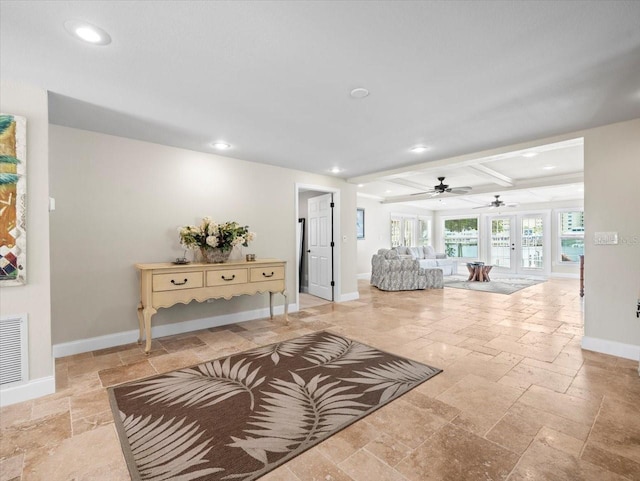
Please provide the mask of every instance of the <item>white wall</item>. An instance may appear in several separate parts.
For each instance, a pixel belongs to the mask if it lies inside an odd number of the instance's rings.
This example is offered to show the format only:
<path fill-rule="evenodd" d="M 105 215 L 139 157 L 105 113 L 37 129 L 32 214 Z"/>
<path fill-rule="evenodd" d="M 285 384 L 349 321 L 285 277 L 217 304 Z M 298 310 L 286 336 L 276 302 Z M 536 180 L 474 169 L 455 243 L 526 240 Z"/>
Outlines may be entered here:
<path fill-rule="evenodd" d="M 640 218 L 639 209 L 640 165 L 640 118 L 632 121 L 614 124 L 590 130 L 585 133 L 585 222 L 586 226 L 585 259 L 585 336 L 584 345 L 589 348 L 608 351 L 637 359 L 640 352 L 640 320 L 635 315 L 637 301 L 640 296 Z M 619 245 L 595 245 L 594 232 L 605 232 L 618 231 Z"/>
<path fill-rule="evenodd" d="M 49 216 L 48 207 L 49 185 L 48 146 L 48 108 L 46 91 L 25 85 L 3 81 L 0 85 L 0 110 L 4 113 L 22 116 L 27 119 L 27 275 L 27 284 L 23 286 L 0 287 L 0 317 L 24 313 L 28 313 L 29 331 L 29 380 L 47 379 L 47 385 L 40 384 L 46 392 L 36 392 L 35 395 L 43 395 L 53 391 L 55 384 L 52 377 L 54 372 L 51 347 L 51 312 L 50 289 L 49 240 Z"/>
<path fill-rule="evenodd" d="M 357 196 L 357 208 L 365 208 L 365 238 L 357 241 L 357 270 L 359 277 L 367 277 L 371 271 L 371 257 L 381 248 L 390 248 L 391 244 L 390 221 L 392 213 L 398 213 L 430 217 L 433 215 L 433 211 L 405 205 L 397 204 L 383 204 L 377 200 L 361 196 Z"/>
<path fill-rule="evenodd" d="M 340 189 L 340 228 L 347 241 L 341 243 L 341 295 L 357 292 L 355 252 L 355 187 L 340 179 L 80 130 L 50 125 L 51 192 L 58 204 L 51 221 L 53 343 L 58 344 L 137 329 L 136 307 L 139 300 L 139 282 L 134 263 L 168 261 L 182 254 L 177 235 L 178 226 L 197 222 L 206 214 L 219 221 L 236 220 L 257 233 L 257 239 L 243 251 L 255 253 L 258 258 L 271 257 L 287 260 L 287 285 L 291 303 L 295 299 L 296 255 L 296 234 L 297 228 L 295 183 L 302 183 Z M 153 318 L 154 326 L 260 309 L 268 305 L 267 296 L 242 296 L 226 301 L 180 305 L 159 311 Z"/>

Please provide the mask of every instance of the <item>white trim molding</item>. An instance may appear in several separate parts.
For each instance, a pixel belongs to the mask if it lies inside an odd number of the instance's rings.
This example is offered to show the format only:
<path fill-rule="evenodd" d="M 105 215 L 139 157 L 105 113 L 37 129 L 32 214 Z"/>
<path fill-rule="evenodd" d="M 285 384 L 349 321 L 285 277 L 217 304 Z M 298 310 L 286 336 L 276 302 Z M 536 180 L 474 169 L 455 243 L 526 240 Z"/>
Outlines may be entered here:
<path fill-rule="evenodd" d="M 269 317 L 269 308 L 264 308 L 255 310 L 247 311 L 163 325 L 152 327 L 152 337 L 157 338 L 231 324 Z M 91 351 L 137 342 L 139 334 L 139 329 L 127 331 L 53 345 L 53 352 L 54 358 L 58 358 Z M 284 306 L 274 306 L 274 316 L 284 314 Z M 288 311 L 291 313 L 299 311 L 297 303 L 290 303 Z"/>
<path fill-rule="evenodd" d="M 2 407 L 55 393 L 55 376 L 45 376 L 47 377 L 40 378 L 6 388 L 0 389 L 0 405 Z"/>
<path fill-rule="evenodd" d="M 365 273 L 363 273 L 357 274 L 357 279 L 366 280 L 370 279 L 371 275 L 371 273 L 369 272 Z"/>
<path fill-rule="evenodd" d="M 341 294 L 337 300 L 337 302 L 346 302 L 356 300 L 360 299 L 359 298 L 359 294 L 356 290 L 356 292 L 347 293 L 345 294 Z"/>
<path fill-rule="evenodd" d="M 582 348 L 588 350 L 632 360 L 639 361 L 640 359 L 640 346 L 636 345 L 627 344 L 609 340 L 584 336 L 582 339 Z"/>

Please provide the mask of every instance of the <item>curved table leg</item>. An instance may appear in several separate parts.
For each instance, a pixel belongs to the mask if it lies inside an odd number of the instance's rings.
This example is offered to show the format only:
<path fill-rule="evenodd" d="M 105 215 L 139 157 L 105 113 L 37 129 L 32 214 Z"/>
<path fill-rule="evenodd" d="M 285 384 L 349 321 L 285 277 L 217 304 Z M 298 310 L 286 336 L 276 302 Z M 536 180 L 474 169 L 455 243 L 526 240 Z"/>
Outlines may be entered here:
<path fill-rule="evenodd" d="M 145 354 L 149 355 L 151 348 L 152 337 L 151 334 L 151 318 L 157 311 L 153 307 L 143 308 L 144 325 L 145 329 L 146 340 L 145 349 Z"/>
<path fill-rule="evenodd" d="M 142 302 L 140 302 L 137 309 L 137 314 L 139 322 L 139 337 L 137 343 L 139 345 L 141 345 L 144 337 L 144 326 L 143 307 Z"/>
<path fill-rule="evenodd" d="M 287 292 L 285 289 L 282 293 L 284 297 L 284 319 L 286 324 L 290 323 L 289 322 L 288 315 L 288 297 Z"/>

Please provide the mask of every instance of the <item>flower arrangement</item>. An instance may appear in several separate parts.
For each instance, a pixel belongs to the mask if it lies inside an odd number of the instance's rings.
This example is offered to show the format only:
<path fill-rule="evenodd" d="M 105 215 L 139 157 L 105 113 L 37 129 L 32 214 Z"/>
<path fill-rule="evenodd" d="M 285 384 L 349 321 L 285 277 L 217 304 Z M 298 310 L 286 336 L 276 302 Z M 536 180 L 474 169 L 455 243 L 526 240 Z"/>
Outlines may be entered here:
<path fill-rule="evenodd" d="M 249 242 L 255 239 L 256 234 L 248 230 L 249 226 L 242 226 L 234 221 L 227 222 L 219 224 L 215 222 L 209 217 L 204 217 L 199 226 L 191 225 L 178 228 L 181 245 L 185 248 L 196 250 L 218 249 L 229 252 L 236 246 L 241 245 L 247 247 Z"/>

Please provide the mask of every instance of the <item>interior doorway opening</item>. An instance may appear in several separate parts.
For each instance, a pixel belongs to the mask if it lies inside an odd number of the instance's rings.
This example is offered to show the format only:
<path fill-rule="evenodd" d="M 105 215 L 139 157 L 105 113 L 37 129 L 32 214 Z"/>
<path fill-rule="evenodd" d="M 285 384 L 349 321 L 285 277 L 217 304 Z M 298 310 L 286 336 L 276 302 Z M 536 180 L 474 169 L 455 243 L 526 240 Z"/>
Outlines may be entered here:
<path fill-rule="evenodd" d="M 339 236 L 339 190 L 318 186 L 298 184 L 296 188 L 296 231 L 297 241 L 296 288 L 297 304 L 299 308 L 313 307 L 335 301 L 339 299 L 340 252 L 337 240 Z"/>

